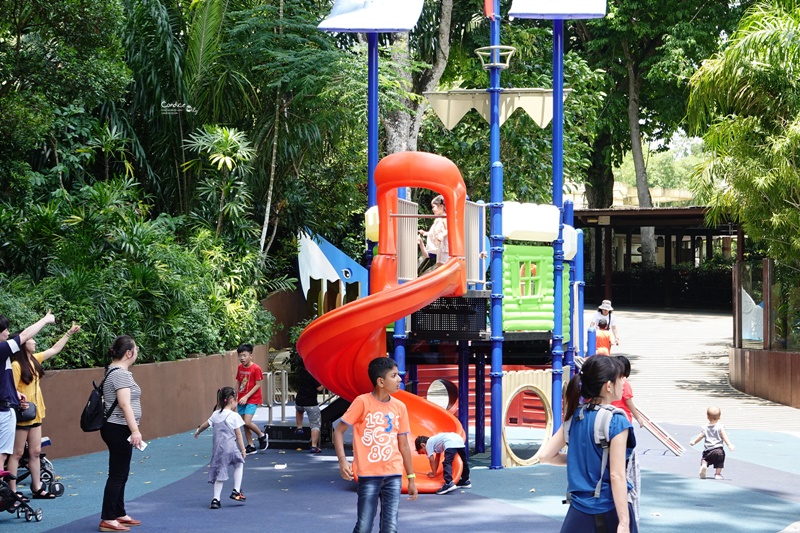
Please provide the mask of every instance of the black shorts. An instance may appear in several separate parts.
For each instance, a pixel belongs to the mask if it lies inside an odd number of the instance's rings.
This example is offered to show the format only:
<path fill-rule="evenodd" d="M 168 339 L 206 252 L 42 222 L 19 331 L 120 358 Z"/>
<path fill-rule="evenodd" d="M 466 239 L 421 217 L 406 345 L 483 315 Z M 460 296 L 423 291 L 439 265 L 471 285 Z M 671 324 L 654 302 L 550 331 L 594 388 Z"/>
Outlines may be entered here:
<path fill-rule="evenodd" d="M 724 468 L 725 457 L 725 453 L 723 447 L 719 447 L 708 450 L 704 450 L 702 457 L 702 461 L 704 461 L 710 466 L 717 468 Z"/>

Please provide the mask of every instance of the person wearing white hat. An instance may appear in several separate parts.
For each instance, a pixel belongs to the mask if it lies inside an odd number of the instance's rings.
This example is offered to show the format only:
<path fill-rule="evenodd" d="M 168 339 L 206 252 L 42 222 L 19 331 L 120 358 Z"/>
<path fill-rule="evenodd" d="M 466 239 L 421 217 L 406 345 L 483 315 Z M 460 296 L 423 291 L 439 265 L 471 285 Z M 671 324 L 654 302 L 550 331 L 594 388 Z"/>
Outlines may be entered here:
<path fill-rule="evenodd" d="M 613 335 L 614 340 L 614 344 L 618 346 L 620 339 L 617 330 L 617 326 L 615 318 L 613 315 L 613 308 L 610 300 L 603 300 L 597 311 L 594 315 L 589 325 L 590 329 L 596 327 L 600 319 L 604 318 L 608 321 L 609 327 Z"/>

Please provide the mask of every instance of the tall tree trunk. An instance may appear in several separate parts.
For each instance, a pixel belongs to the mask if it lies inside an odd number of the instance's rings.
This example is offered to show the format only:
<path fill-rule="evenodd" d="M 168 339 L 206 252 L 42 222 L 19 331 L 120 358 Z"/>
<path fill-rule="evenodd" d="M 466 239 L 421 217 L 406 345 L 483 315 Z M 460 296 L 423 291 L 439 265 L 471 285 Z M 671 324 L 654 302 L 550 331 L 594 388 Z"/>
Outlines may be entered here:
<path fill-rule="evenodd" d="M 273 138 L 270 169 L 270 175 L 265 210 L 265 214 L 260 242 L 260 250 L 262 254 L 268 253 L 268 246 L 265 250 L 266 238 L 268 229 L 277 165 L 277 151 L 278 145 L 279 123 L 281 108 L 281 91 L 279 86 L 276 91 L 275 110 L 273 126 Z M 279 7 L 279 18 L 282 22 L 283 15 L 284 1 L 280 0 Z M 278 31 L 282 35 L 282 24 Z M 270 246 L 273 240 L 270 239 Z"/>
<path fill-rule="evenodd" d="M 273 128 L 273 138 L 270 169 L 270 174 L 265 211 L 264 221 L 262 227 L 262 232 L 260 242 L 260 252 L 267 253 L 269 249 L 265 249 L 266 239 L 268 229 L 271 210 L 271 206 L 277 165 L 277 156 L 280 110 L 280 88 L 276 92 L 275 110 Z"/>
<path fill-rule="evenodd" d="M 588 207 L 594 209 L 611 207 L 613 203 L 613 192 L 614 178 L 610 155 L 612 148 L 612 140 L 610 132 L 604 130 L 597 133 L 592 145 L 591 163 L 587 173 L 587 182 L 585 193 Z"/>
<path fill-rule="evenodd" d="M 403 103 L 405 109 L 389 111 L 383 115 L 384 128 L 386 135 L 386 149 L 389 154 L 401 151 L 412 151 L 417 149 L 418 136 L 424 114 L 428 104 L 424 101 L 413 101 L 407 98 Z M 405 68 L 397 74 L 406 80 L 406 90 L 418 94 L 435 90 L 447 64 L 450 48 L 450 34 L 453 6 L 453 0 L 442 0 L 440 10 L 440 20 L 436 42 L 438 43 L 436 55 L 431 68 L 420 74 L 417 80 L 413 80 L 409 69 Z M 395 35 L 395 49 L 393 53 L 393 59 L 397 65 L 403 65 L 408 63 L 410 59 L 408 33 Z"/>
<path fill-rule="evenodd" d="M 652 208 L 652 201 L 647 180 L 647 176 L 642 147 L 642 138 L 640 128 L 640 97 L 641 79 L 636 65 L 631 55 L 628 44 L 623 42 L 623 47 L 628 78 L 628 103 L 627 110 L 631 141 L 631 147 L 636 177 L 637 193 L 640 208 Z M 642 227 L 640 231 L 641 239 L 642 261 L 645 266 L 656 266 L 656 243 L 653 227 Z"/>

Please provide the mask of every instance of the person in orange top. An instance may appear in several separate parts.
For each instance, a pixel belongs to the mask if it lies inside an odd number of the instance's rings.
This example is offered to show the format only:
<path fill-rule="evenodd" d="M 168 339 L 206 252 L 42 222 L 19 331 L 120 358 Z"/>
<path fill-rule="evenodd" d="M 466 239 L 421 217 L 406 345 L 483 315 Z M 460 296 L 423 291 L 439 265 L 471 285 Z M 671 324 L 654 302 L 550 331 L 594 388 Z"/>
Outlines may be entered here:
<path fill-rule="evenodd" d="M 638 422 L 640 427 L 644 427 L 643 419 L 633 401 L 633 396 L 632 388 L 628 381 L 631 371 L 631 365 L 629 359 L 624 356 L 615 356 L 615 359 L 619 362 L 623 369 L 623 376 L 625 380 L 623 387 L 622 399 L 612 402 L 612 405 L 625 411 L 628 420 L 632 422 L 634 418 Z"/>
<path fill-rule="evenodd" d="M 418 497 L 408 436 L 410 429 L 406 405 L 390 395 L 399 390 L 401 380 L 396 362 L 386 357 L 378 357 L 370 362 L 368 372 L 374 391 L 356 397 L 334 431 L 333 440 L 342 479 L 350 481 L 354 479 L 353 467 L 346 457 L 344 447 L 344 434 L 350 426 L 353 430 L 353 459 L 358 475 L 358 487 L 357 520 L 354 533 L 371 533 L 379 501 L 381 506 L 380 533 L 396 532 L 403 473 L 407 474 L 409 499 L 414 500 Z"/>
<path fill-rule="evenodd" d="M 610 355 L 612 340 L 611 332 L 609 330 L 609 325 L 607 319 L 601 318 L 597 323 L 598 328 L 596 331 L 596 348 L 595 353 L 598 355 Z"/>

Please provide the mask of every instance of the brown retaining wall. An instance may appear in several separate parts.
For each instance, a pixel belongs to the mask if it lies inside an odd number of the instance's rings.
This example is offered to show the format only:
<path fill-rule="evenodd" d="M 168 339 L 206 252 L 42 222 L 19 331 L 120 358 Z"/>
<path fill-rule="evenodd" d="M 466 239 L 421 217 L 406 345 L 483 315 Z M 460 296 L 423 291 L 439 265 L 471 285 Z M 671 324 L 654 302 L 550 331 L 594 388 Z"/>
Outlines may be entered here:
<path fill-rule="evenodd" d="M 299 287 L 294 291 L 289 292 L 283 291 L 274 293 L 262 301 L 262 306 L 274 316 L 276 328 L 268 344 L 274 349 L 279 350 L 290 346 L 290 329 L 302 321 L 307 317 L 306 302 L 303 290 Z"/>
<path fill-rule="evenodd" d="M 796 408 L 800 408 L 800 353 L 794 352 L 759 350 L 736 348 L 729 348 L 729 360 L 730 382 L 733 387 L 745 393 Z"/>
<path fill-rule="evenodd" d="M 235 386 L 235 373 L 239 363 L 235 350 L 222 355 L 202 356 L 198 358 L 169 362 L 134 365 L 131 370 L 136 381 L 142 389 L 142 418 L 140 426 L 145 441 L 194 429 L 208 418 L 215 402 L 216 392 L 222 386 Z M 101 381 L 103 374 L 103 368 L 75 370 L 49 370 L 42 381 L 42 390 L 46 405 L 46 418 L 43 424 L 43 434 L 51 438 L 53 445 L 45 449 L 49 458 L 69 457 L 100 451 L 106 449 L 99 432 L 85 433 L 80 429 L 79 422 L 80 415 L 91 390 L 91 380 Z M 254 361 L 266 372 L 268 368 L 268 346 L 262 345 L 254 347 Z"/>

